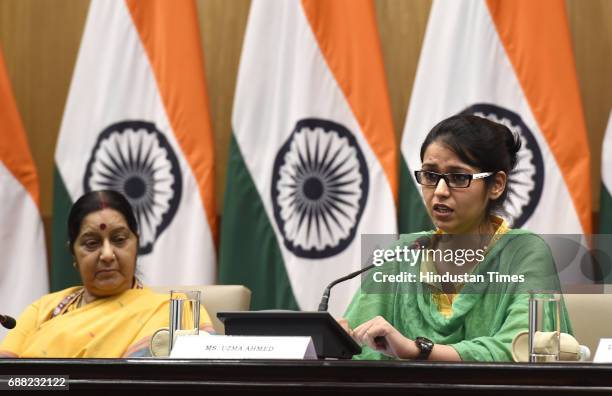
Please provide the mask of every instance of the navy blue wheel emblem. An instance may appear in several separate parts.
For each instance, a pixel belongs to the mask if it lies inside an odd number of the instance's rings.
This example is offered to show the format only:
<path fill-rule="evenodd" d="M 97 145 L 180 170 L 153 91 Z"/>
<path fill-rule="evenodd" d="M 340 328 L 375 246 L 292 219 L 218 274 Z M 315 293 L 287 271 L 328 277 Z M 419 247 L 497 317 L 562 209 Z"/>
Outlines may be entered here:
<path fill-rule="evenodd" d="M 95 145 L 87 165 L 83 183 L 85 192 L 104 189 L 114 190 L 122 193 L 128 199 L 134 210 L 139 224 L 139 254 L 146 254 L 152 252 L 155 241 L 171 222 L 178 208 L 182 191 L 182 181 L 178 160 L 166 138 L 153 123 L 142 121 L 125 121 L 111 125 L 101 132 Z"/>
<path fill-rule="evenodd" d="M 353 240 L 367 201 L 369 186 L 368 171 L 364 156 L 353 134 L 344 126 L 331 121 L 311 118 L 298 121 L 292 133 L 280 149 L 275 159 L 272 177 L 271 195 L 275 221 L 283 237 L 285 247 L 299 257 L 308 258 L 326 258 L 342 252 Z"/>
<path fill-rule="evenodd" d="M 525 224 L 534 212 L 541 198 L 544 183 L 545 173 L 542 154 L 537 142 L 532 132 L 525 124 L 519 114 L 496 105 L 484 103 L 479 103 L 469 106 L 461 114 L 473 114 L 504 125 L 514 133 L 518 135 L 521 141 L 521 148 L 517 155 L 517 164 L 514 170 L 509 175 L 507 184 L 508 194 L 504 209 L 511 225 L 517 229 Z"/>

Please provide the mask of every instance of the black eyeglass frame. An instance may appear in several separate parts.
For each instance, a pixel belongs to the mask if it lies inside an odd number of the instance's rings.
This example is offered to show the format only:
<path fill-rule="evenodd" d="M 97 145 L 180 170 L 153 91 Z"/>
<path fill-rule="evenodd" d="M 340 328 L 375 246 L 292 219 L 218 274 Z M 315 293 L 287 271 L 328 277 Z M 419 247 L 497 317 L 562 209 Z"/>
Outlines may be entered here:
<path fill-rule="evenodd" d="M 413 173 L 418 184 L 428 187 L 436 187 L 443 178 L 449 188 L 468 188 L 471 184 L 472 180 L 484 179 L 491 176 L 497 172 L 484 172 L 472 174 L 468 173 L 455 172 L 447 173 L 440 173 L 431 171 L 423 170 L 418 170 Z M 463 186 L 452 185 L 448 177 L 452 175 L 459 175 L 467 178 L 467 185 Z M 426 184 L 422 183 L 421 176 L 425 173 L 432 174 L 437 176 L 436 184 Z"/>

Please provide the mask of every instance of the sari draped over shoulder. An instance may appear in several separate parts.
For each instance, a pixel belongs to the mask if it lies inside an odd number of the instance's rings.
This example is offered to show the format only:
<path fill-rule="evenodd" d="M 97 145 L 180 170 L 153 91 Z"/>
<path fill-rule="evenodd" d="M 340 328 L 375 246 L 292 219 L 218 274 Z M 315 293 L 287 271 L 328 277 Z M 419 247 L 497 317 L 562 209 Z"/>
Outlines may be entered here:
<path fill-rule="evenodd" d="M 155 293 L 149 289 L 129 289 L 115 296 L 97 299 L 81 307 L 67 311 L 54 317 L 53 312 L 66 297 L 78 291 L 79 287 L 74 287 L 47 295 L 30 305 L 20 316 L 14 329 L 8 333 L 0 346 L 0 350 L 22 357 L 115 358 L 129 355 L 131 351 L 146 346 L 151 335 L 160 328 L 168 326 L 169 314 L 168 296 Z M 201 322 L 211 323 L 206 311 L 201 317 Z"/>

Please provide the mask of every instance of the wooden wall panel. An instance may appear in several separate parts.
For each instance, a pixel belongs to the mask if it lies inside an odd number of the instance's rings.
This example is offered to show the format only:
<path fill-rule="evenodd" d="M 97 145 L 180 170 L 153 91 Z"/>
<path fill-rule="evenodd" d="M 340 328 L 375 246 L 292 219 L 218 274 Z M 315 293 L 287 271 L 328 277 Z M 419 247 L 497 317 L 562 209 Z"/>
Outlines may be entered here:
<path fill-rule="evenodd" d="M 88 7 L 88 0 L 0 0 L 0 39 L 16 98 L 26 129 L 41 181 L 42 212 L 46 220 L 51 216 L 52 196 L 53 155 L 67 93 Z M 251 0 L 197 0 L 209 93 L 211 114 L 215 135 L 217 166 L 217 199 L 220 214 L 222 211 L 223 195 L 228 148 L 231 135 L 231 113 L 240 53 Z M 593 159 L 594 203 L 598 203 L 600 150 L 603 134 L 612 100 L 612 2 L 606 0 L 566 0 L 574 44 L 577 68 Z M 395 130 L 399 140 L 404 121 L 430 7 L 432 0 L 375 0 L 378 21 L 392 107 Z"/>
<path fill-rule="evenodd" d="M 53 174 L 55 145 L 62 117 L 64 106 L 79 45 L 89 2 L 85 0 L 0 0 L 0 40 L 17 104 L 27 133 L 31 151 L 38 169 L 41 191 L 41 204 L 43 215 L 48 218 L 51 214 Z"/>
<path fill-rule="evenodd" d="M 211 115 L 215 139 L 216 172 L 216 197 L 218 213 L 222 213 L 228 153 L 232 130 L 231 121 L 231 113 L 241 51 L 250 5 L 250 0 L 198 0 L 198 7 L 201 24 L 200 28 L 204 52 Z"/>
<path fill-rule="evenodd" d="M 393 0 L 376 0 L 377 21 L 380 35 L 389 93 L 391 100 L 393 119 L 396 135 L 399 143 L 403 129 L 409 101 L 425 31 L 431 5 L 431 0 L 415 0 L 411 1 Z"/>
<path fill-rule="evenodd" d="M 601 168 L 601 145 L 610 112 L 612 108 L 612 1 L 600 0 L 566 0 L 569 21 L 572 34 L 573 46 L 585 117 L 591 151 L 592 165 L 592 186 L 594 210 L 599 208 Z"/>

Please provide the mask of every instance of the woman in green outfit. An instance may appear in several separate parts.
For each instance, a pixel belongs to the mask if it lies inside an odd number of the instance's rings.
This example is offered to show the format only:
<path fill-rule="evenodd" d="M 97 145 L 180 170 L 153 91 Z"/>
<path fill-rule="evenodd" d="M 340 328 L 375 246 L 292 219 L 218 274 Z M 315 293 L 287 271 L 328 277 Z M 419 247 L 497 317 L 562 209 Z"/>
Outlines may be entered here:
<path fill-rule="evenodd" d="M 508 175 L 516 164 L 520 141 L 508 128 L 483 118 L 469 115 L 457 115 L 442 121 L 431 130 L 421 147 L 422 169 L 415 172 L 416 181 L 421 185 L 425 206 L 436 227 L 435 231 L 401 236 L 396 247 L 422 250 L 417 262 L 410 263 L 394 260 L 368 272 L 341 322 L 354 339 L 364 347 L 360 359 L 400 358 L 405 359 L 500 361 L 512 360 L 511 343 L 516 334 L 528 328 L 528 290 L 560 290 L 550 249 L 540 237 L 527 231 L 510 229 L 505 220 L 495 215 L 502 207 L 508 193 Z M 561 331 L 570 332 L 568 315 L 563 307 L 561 318 Z M 451 257 L 434 254 L 451 251 Z M 474 253 L 468 256 L 464 253 L 469 250 Z"/>

